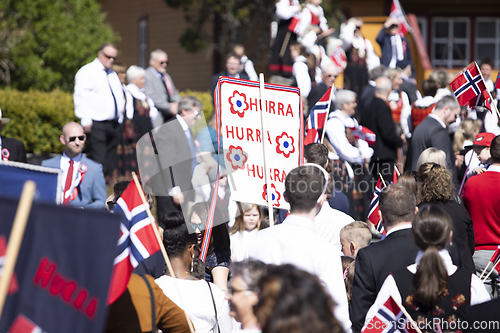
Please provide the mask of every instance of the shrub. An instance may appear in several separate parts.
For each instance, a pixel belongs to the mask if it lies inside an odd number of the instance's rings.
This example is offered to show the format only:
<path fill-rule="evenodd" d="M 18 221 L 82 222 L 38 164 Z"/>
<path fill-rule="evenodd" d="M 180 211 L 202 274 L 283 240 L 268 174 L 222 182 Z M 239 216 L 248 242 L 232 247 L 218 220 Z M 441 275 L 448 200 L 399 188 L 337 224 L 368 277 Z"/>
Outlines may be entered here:
<path fill-rule="evenodd" d="M 0 93 L 0 106 L 3 116 L 12 119 L 9 123 L 5 125 L 2 131 L 3 135 L 23 141 L 26 147 L 27 152 L 31 152 L 36 154 L 49 153 L 57 153 L 62 152 L 64 148 L 59 139 L 63 125 L 71 121 L 76 121 L 77 119 L 74 114 L 74 107 L 72 94 L 58 90 L 47 92 L 32 90 L 25 92 L 13 90 L 2 90 Z"/>

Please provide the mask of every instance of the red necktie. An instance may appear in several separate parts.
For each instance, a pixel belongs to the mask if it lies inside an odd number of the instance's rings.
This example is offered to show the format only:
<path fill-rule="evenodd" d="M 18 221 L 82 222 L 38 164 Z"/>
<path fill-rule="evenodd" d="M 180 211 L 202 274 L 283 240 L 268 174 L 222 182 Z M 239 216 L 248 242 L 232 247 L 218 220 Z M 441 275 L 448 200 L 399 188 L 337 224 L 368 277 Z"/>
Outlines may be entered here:
<path fill-rule="evenodd" d="M 71 195 L 69 195 L 66 199 L 65 194 L 70 188 L 72 183 L 73 171 L 73 160 L 70 159 L 70 165 L 68 171 L 65 185 L 63 195 L 63 205 L 69 205 L 71 199 Z"/>
<path fill-rule="evenodd" d="M 171 96 L 173 95 L 173 91 L 172 84 L 168 78 L 168 76 L 166 74 L 162 77 L 164 77 L 164 80 L 168 90 L 169 95 Z"/>

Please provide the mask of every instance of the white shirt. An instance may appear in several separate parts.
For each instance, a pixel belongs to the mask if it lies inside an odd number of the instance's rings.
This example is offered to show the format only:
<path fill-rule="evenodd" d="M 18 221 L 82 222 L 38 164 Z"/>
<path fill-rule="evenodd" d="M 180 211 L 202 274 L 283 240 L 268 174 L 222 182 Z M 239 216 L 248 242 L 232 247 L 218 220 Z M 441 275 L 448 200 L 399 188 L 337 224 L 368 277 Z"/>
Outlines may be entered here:
<path fill-rule="evenodd" d="M 401 97 L 403 105 L 401 110 L 400 119 L 400 125 L 403 132 L 407 138 L 411 138 L 412 134 L 411 133 L 411 105 L 408 97 L 405 92 L 391 91 L 388 97 L 388 102 L 398 102 L 400 97 Z"/>
<path fill-rule="evenodd" d="M 324 32 L 328 30 L 328 26 L 326 18 L 325 18 L 323 9 L 320 5 L 316 6 L 312 4 L 307 4 L 301 12 L 300 15 L 300 21 L 297 28 L 298 33 L 301 37 L 305 33 L 306 29 L 311 25 L 312 18 L 312 14 L 319 18 L 320 23 L 319 24 L 320 29 Z"/>
<path fill-rule="evenodd" d="M 500 135 L 500 128 L 498 124 L 498 116 L 495 110 L 492 110 L 492 112 L 486 111 L 484 121 L 484 127 L 486 132 L 488 132 L 492 133 L 496 135 Z"/>
<path fill-rule="evenodd" d="M 65 154 L 67 153 L 63 152 L 60 162 L 60 168 L 63 172 L 62 174 L 61 191 L 63 194 L 61 197 L 61 204 L 63 203 L 64 199 L 64 190 L 69 169 L 70 165 L 70 158 Z M 82 156 L 81 152 L 80 154 L 73 158 L 73 164 L 72 185 L 70 188 L 70 193 L 72 193 L 74 188 L 76 187 L 74 183 L 76 178 L 77 178 L 79 172 L 80 162 Z"/>
<path fill-rule="evenodd" d="M 75 115 L 81 119 L 81 126 L 91 125 L 93 121 L 102 121 L 113 120 L 115 117 L 115 105 L 110 88 L 111 87 L 116 100 L 116 105 L 119 117 L 119 123 L 123 118 L 122 112 L 125 107 L 125 99 L 123 93 L 122 86 L 117 74 L 111 70 L 107 73 L 105 68 L 97 58 L 92 62 L 83 66 L 77 73 L 75 77 L 75 89 L 74 93 Z"/>
<path fill-rule="evenodd" d="M 342 40 L 343 44 L 342 46 L 345 51 L 348 51 L 351 47 L 366 52 L 366 62 L 368 70 L 371 70 L 376 67 L 380 66 L 380 58 L 375 54 L 372 43 L 369 40 L 362 37 L 354 37 L 354 31 L 356 30 L 356 26 L 354 22 L 350 22 L 345 25 L 341 25 L 341 31 L 339 37 Z"/>
<path fill-rule="evenodd" d="M 436 104 L 442 97 L 446 96 L 451 95 L 453 94 L 446 88 L 439 88 L 437 91 L 435 96 L 434 96 Z"/>
<path fill-rule="evenodd" d="M 257 232 L 257 228 L 250 231 L 245 230 L 242 232 L 238 231 L 230 235 L 231 259 L 236 262 L 241 261 L 247 259 L 248 250 L 249 244 L 250 246 L 251 241 Z"/>
<path fill-rule="evenodd" d="M 378 294 L 374 304 L 370 308 L 366 316 L 365 325 L 370 322 L 375 315 L 391 294 L 394 298 L 396 302 L 402 303 L 402 298 L 395 281 L 392 275 L 388 275 L 383 284 Z M 480 279 L 475 274 L 471 273 L 471 291 L 470 306 L 485 302 L 490 300 L 489 294 Z M 452 260 L 447 250 L 440 250 L 439 253 L 445 265 L 449 276 L 456 272 L 457 266 L 453 265 Z M 416 263 L 406 267 L 412 274 L 416 274 L 417 267 L 424 252 L 419 251 L 416 258 Z"/>
<path fill-rule="evenodd" d="M 215 310 L 209 288 L 205 280 L 191 280 L 175 279 L 176 288 L 173 277 L 165 275 L 155 280 L 156 284 L 163 290 L 164 294 L 172 300 L 176 305 L 185 310 L 192 322 L 195 329 L 196 333 L 200 333 L 219 332 L 216 327 Z M 229 305 L 222 290 L 211 282 L 210 284 L 217 310 L 218 322 L 220 328 L 220 332 L 230 332 L 233 330 L 233 320 L 229 313 Z M 182 302 L 179 293 L 179 290 L 182 296 Z"/>
<path fill-rule="evenodd" d="M 330 243 L 336 248 L 339 255 L 342 255 L 341 249 L 340 236 L 340 230 L 345 226 L 355 220 L 352 217 L 338 210 L 331 208 L 328 202 L 324 202 L 320 212 L 315 218 L 314 223 L 314 230 L 321 238 Z"/>
<path fill-rule="evenodd" d="M 353 146 L 348 140 L 345 133 L 345 128 L 357 127 L 358 125 L 357 121 L 345 114 L 340 110 L 336 110 L 330 114 L 329 118 L 325 126 L 325 130 L 329 140 L 339 157 L 347 162 L 361 164 L 364 162 L 364 158 L 371 158 L 373 151 L 364 140 L 358 140 L 358 147 Z"/>
<path fill-rule="evenodd" d="M 302 98 L 306 98 L 309 94 L 311 90 L 311 80 L 306 62 L 306 58 L 301 55 L 294 59 L 293 67 L 292 72 L 297 82 L 297 85 L 300 91 Z"/>
<path fill-rule="evenodd" d="M 255 81 L 259 81 L 259 78 L 255 70 L 253 62 L 245 55 L 243 55 L 240 60 L 244 65 L 244 70 L 249 77 L 250 80 Z"/>
<path fill-rule="evenodd" d="M 281 224 L 259 231 L 253 238 L 249 248 L 249 257 L 262 261 L 267 264 L 292 264 L 312 274 L 317 275 L 324 285 L 326 290 L 337 304 L 334 310 L 334 316 L 339 320 L 346 333 L 351 332 L 351 323 L 349 319 L 347 298 L 346 294 L 340 257 L 332 245 L 323 240 L 314 230 L 314 222 L 308 219 L 291 214 Z"/>
<path fill-rule="evenodd" d="M 149 106 L 150 110 L 149 116 L 152 122 L 158 115 L 159 114 L 157 109 L 154 105 L 154 101 L 146 95 L 143 89 L 139 89 L 135 84 L 130 83 L 126 88 L 130 93 L 133 98 L 143 101 L 147 99 L 147 102 Z M 134 110 L 132 106 L 131 110 L 127 109 L 127 117 L 128 119 L 132 119 L 134 114 Z"/>
<path fill-rule="evenodd" d="M 433 118 L 437 121 L 438 121 L 441 126 L 445 129 L 446 129 L 446 126 L 444 122 L 439 117 L 432 113 L 428 115 Z"/>
<path fill-rule="evenodd" d="M 428 107 L 433 104 L 436 103 L 435 97 L 431 96 L 425 96 L 416 100 L 414 104 L 415 107 L 425 108 Z"/>

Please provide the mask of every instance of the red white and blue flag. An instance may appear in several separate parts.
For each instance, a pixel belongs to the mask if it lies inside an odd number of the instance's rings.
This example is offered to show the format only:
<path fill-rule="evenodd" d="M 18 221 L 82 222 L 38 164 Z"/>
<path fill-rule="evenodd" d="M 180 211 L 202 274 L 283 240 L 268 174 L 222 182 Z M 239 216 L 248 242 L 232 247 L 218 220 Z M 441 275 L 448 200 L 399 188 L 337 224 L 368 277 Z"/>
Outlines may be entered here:
<path fill-rule="evenodd" d="M 364 326 L 361 331 L 363 333 L 412 333 L 418 331 L 407 320 L 406 318 L 402 319 L 404 316 L 403 312 L 391 295 L 384 303 L 369 323 Z"/>
<path fill-rule="evenodd" d="M 311 143 L 321 143 L 321 134 L 324 129 L 325 123 L 330 109 L 331 101 L 332 87 L 330 87 L 321 98 L 314 106 L 310 111 L 306 124 L 306 136 L 304 140 L 304 146 L 305 146 Z"/>
<path fill-rule="evenodd" d="M 374 146 L 375 144 L 376 138 L 376 134 L 372 131 L 366 127 L 359 125 L 356 127 L 351 127 L 351 132 L 356 140 L 361 140 L 359 139 L 366 141 L 370 146 Z"/>
<path fill-rule="evenodd" d="M 112 303 L 122 295 L 126 288 L 132 272 L 141 260 L 145 259 L 160 249 L 153 226 L 154 222 L 148 216 L 145 204 L 143 202 L 137 186 L 133 179 L 118 200 L 113 212 L 124 214 L 125 218 L 120 225 L 120 236 L 118 242 L 118 254 L 114 261 L 114 267 L 108 299 L 108 304 Z"/>
<path fill-rule="evenodd" d="M 403 36 L 408 32 L 411 32 L 411 27 L 407 21 L 406 16 L 399 2 L 399 0 L 393 0 L 391 7 L 390 15 L 388 16 L 395 17 L 399 20 L 399 21 L 401 25 L 400 31 L 400 35 Z"/>
<path fill-rule="evenodd" d="M 347 58 L 345 52 L 342 47 L 342 46 L 339 45 L 339 46 L 335 48 L 335 50 L 331 53 L 330 57 L 335 64 L 342 69 L 342 71 L 346 68 L 347 62 Z"/>
<path fill-rule="evenodd" d="M 381 192 L 385 187 L 385 186 L 380 176 L 376 184 L 371 203 L 370 204 L 368 218 L 370 221 L 375 227 L 379 232 L 384 233 L 384 229 L 381 222 L 378 212 L 379 212 L 379 196 Z"/>
<path fill-rule="evenodd" d="M 463 69 L 461 73 L 450 83 L 450 87 L 458 101 L 461 107 L 472 102 L 474 106 L 477 102 L 477 100 L 482 94 L 484 97 L 484 91 L 488 96 L 487 91 L 485 83 L 477 66 L 475 62 L 473 62 Z"/>
<path fill-rule="evenodd" d="M 489 261 L 494 264 L 499 260 L 500 260 L 500 245 L 499 245 L 492 256 Z"/>

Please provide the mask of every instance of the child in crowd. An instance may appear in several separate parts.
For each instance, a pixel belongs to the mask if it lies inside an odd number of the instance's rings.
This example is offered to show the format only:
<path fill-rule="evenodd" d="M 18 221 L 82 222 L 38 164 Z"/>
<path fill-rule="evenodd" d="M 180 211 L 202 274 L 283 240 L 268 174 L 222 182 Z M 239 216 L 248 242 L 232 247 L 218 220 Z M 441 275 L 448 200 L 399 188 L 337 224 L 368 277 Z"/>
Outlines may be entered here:
<path fill-rule="evenodd" d="M 352 279 L 349 282 L 349 278 L 351 267 L 353 271 L 354 269 L 354 265 L 355 259 L 349 256 L 341 256 L 343 275 L 344 283 L 345 285 L 348 302 L 350 302 L 351 296 L 350 298 L 350 293 L 352 286 Z M 354 274 L 352 274 L 352 278 L 354 277 Z"/>
<path fill-rule="evenodd" d="M 470 146 L 473 150 L 477 157 L 479 161 L 479 165 L 471 169 L 470 167 L 467 173 L 468 177 L 485 172 L 488 167 L 491 163 L 491 159 L 490 148 L 491 142 L 496 136 L 492 133 L 483 132 L 477 135 L 472 146 Z"/>
<path fill-rule="evenodd" d="M 359 221 L 355 221 L 343 227 L 340 232 L 340 240 L 342 248 L 343 255 L 349 256 L 355 258 L 359 250 L 369 245 L 371 241 L 372 235 L 367 223 Z"/>

